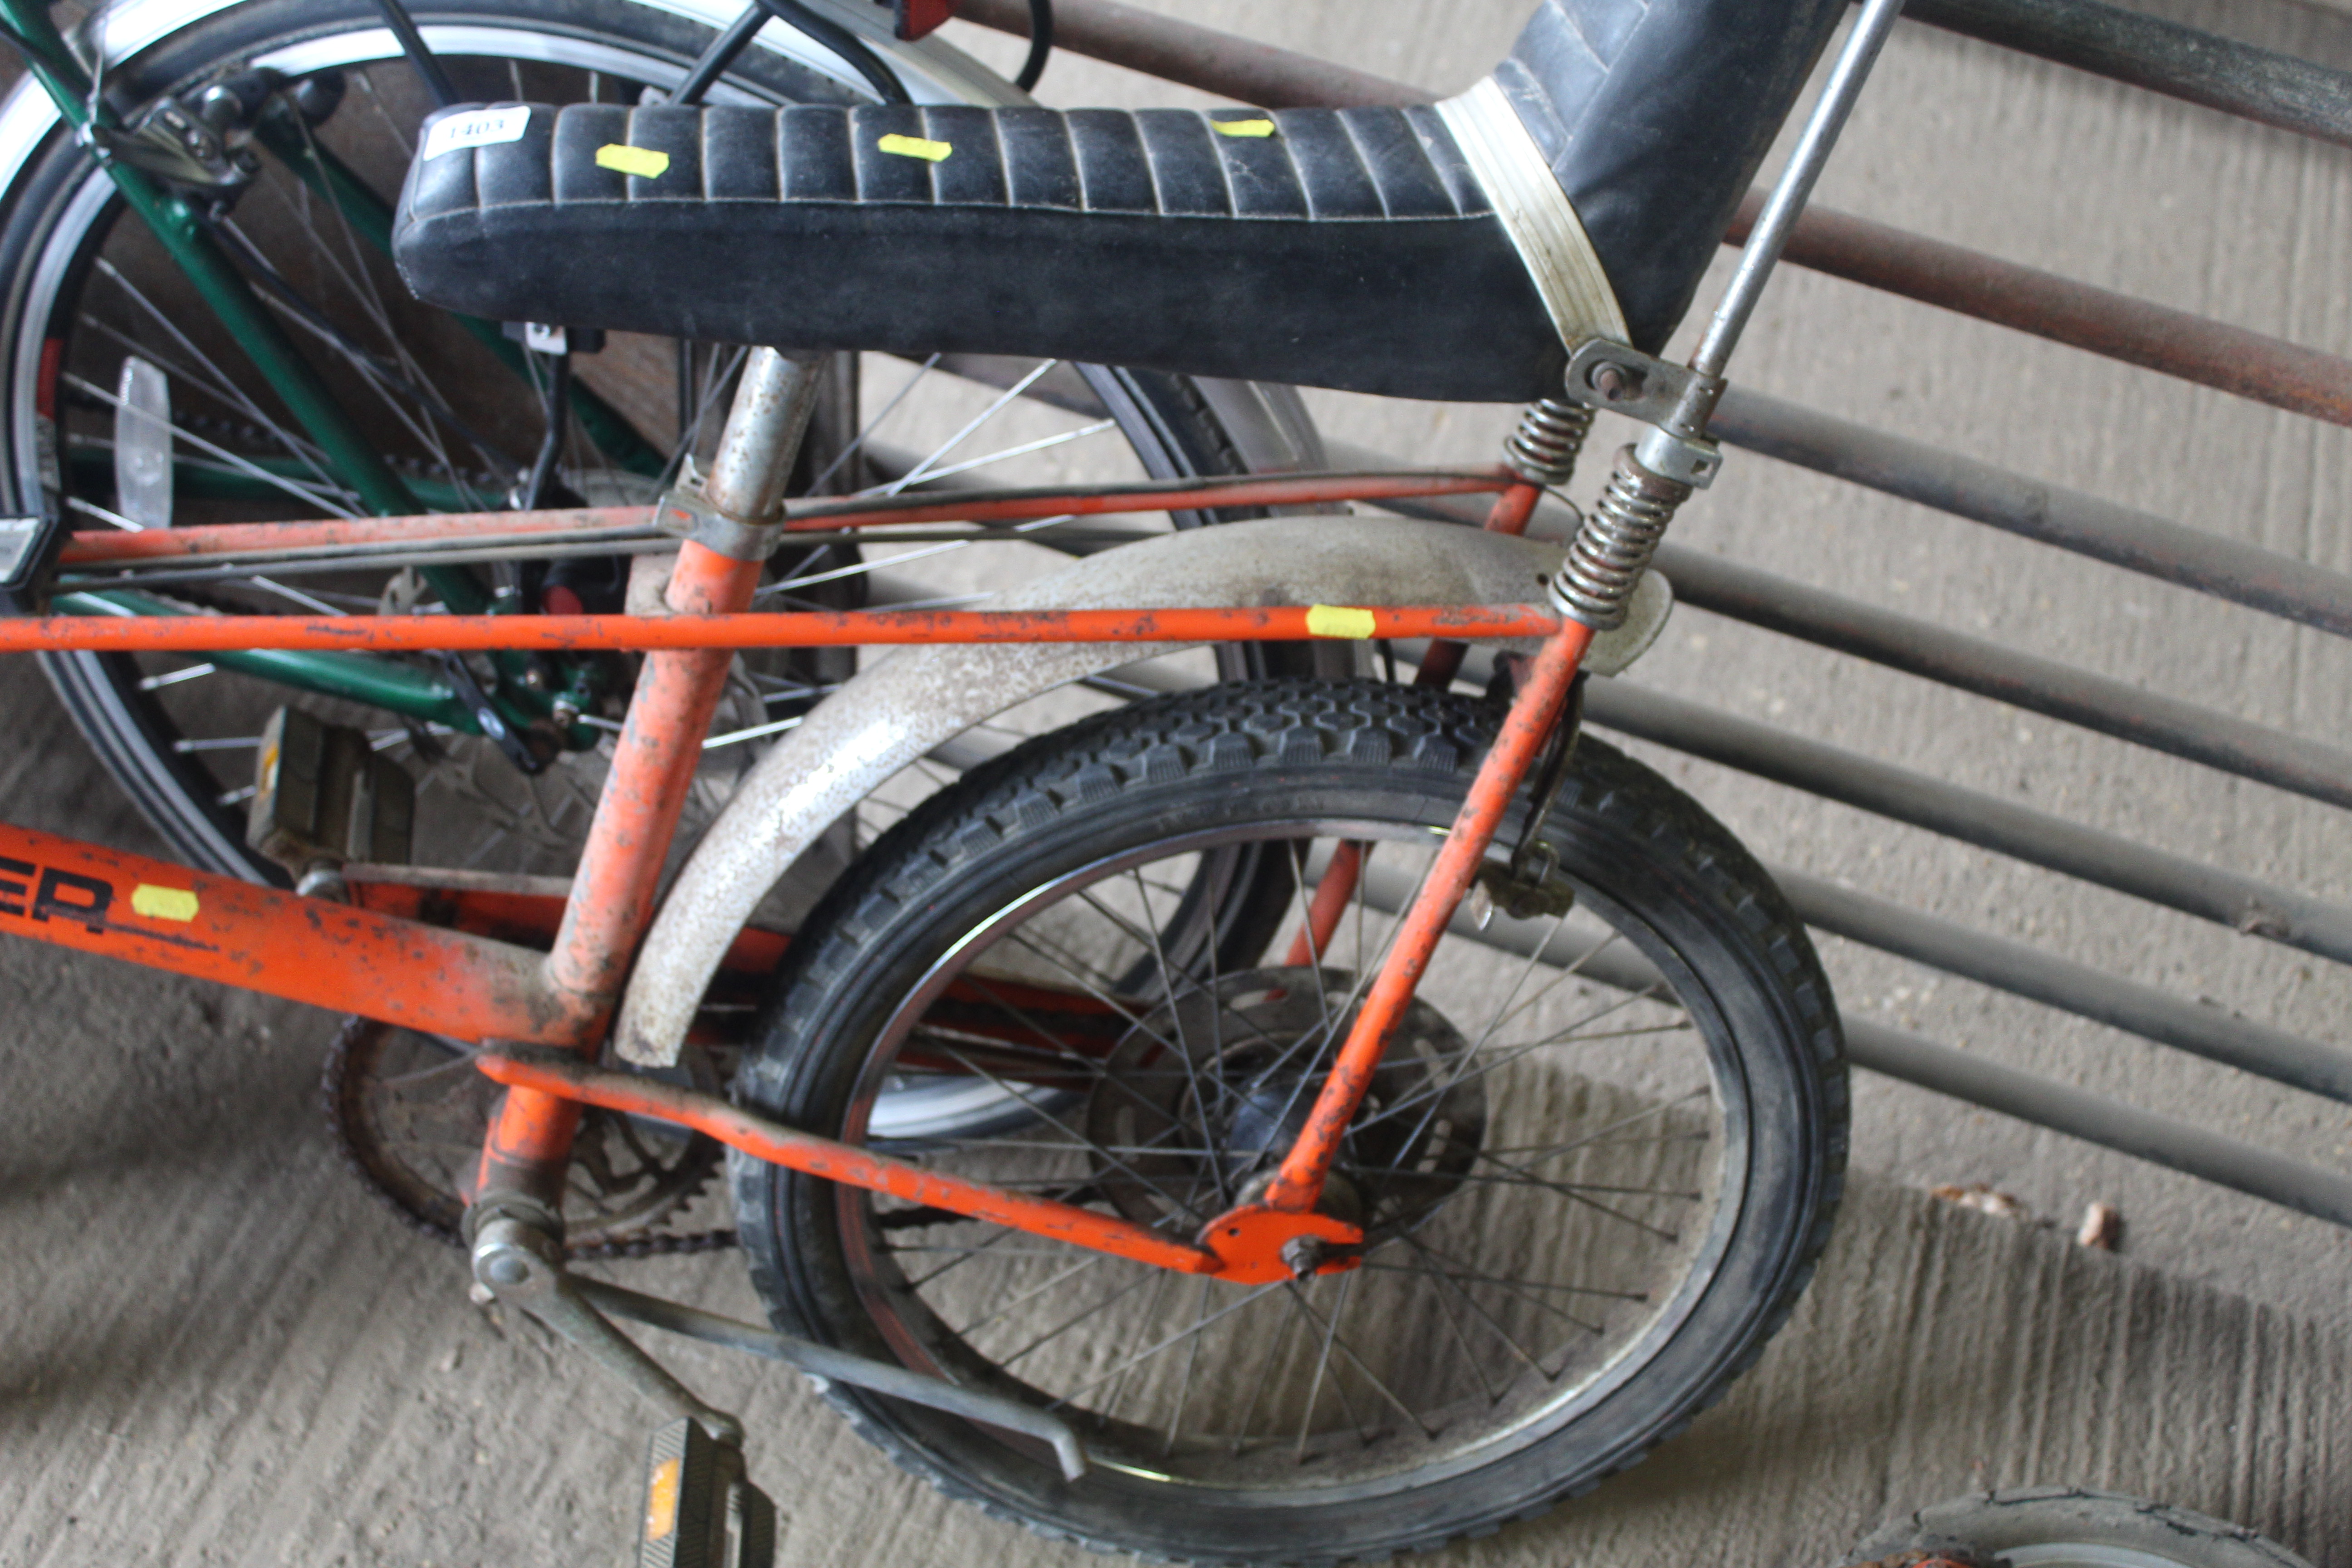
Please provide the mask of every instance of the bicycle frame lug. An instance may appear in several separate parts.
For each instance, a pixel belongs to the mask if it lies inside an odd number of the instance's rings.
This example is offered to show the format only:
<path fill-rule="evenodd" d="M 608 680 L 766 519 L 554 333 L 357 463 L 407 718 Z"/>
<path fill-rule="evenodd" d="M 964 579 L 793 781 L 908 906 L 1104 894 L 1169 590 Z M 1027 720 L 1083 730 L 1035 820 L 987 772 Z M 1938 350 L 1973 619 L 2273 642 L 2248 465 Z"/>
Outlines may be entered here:
<path fill-rule="evenodd" d="M 1276 1209 L 1264 1203 L 1249 1203 L 1219 1215 L 1200 1232 L 1198 1242 L 1220 1260 L 1214 1278 L 1232 1284 L 1256 1285 L 1305 1278 L 1311 1274 L 1347 1272 L 1360 1266 L 1360 1259 L 1355 1250 L 1364 1238 L 1360 1228 L 1333 1215 L 1317 1212 L 1295 1213 Z"/>

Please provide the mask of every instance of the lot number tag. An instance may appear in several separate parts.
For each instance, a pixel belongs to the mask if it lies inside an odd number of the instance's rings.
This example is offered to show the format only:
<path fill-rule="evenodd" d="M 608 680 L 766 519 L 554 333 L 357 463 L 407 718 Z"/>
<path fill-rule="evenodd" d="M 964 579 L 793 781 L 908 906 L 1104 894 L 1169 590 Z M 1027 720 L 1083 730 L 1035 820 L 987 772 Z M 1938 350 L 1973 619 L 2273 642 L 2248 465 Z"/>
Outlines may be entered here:
<path fill-rule="evenodd" d="M 427 161 L 447 152 L 519 141 L 527 128 L 531 109 L 526 104 L 468 111 L 439 120 L 427 132 L 420 156 Z"/>

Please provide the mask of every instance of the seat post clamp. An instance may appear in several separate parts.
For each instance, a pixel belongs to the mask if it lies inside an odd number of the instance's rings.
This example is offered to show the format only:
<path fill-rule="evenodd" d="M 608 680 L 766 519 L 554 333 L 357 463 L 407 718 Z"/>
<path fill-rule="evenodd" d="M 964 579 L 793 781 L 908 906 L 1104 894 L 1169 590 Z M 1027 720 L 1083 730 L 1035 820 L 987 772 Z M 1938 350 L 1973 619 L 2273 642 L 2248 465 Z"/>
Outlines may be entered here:
<path fill-rule="evenodd" d="M 666 533 L 690 541 L 730 559 L 748 562 L 767 560 L 779 547 L 786 528 L 782 517 L 761 523 L 747 523 L 718 509 L 688 479 L 664 493 L 656 506 L 655 526 Z"/>

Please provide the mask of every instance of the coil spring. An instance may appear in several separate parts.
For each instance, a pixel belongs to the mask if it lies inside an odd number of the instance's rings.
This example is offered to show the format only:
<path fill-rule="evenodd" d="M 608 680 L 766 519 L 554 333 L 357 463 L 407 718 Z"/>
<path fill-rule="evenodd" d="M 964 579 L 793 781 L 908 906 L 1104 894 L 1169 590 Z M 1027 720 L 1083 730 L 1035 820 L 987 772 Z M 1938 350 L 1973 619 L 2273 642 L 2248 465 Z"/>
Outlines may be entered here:
<path fill-rule="evenodd" d="M 1570 480 L 1593 420 L 1592 409 L 1557 399 L 1543 399 L 1527 407 L 1519 425 L 1505 443 L 1506 458 L 1516 472 L 1531 482 L 1557 489 Z"/>
<path fill-rule="evenodd" d="M 1647 472 L 1635 462 L 1632 447 L 1623 449 L 1601 497 L 1582 520 L 1561 569 L 1550 584 L 1550 595 L 1560 611 L 1600 631 L 1623 625 L 1632 596 L 1660 540 L 1682 501 L 1692 493 L 1689 486 Z"/>

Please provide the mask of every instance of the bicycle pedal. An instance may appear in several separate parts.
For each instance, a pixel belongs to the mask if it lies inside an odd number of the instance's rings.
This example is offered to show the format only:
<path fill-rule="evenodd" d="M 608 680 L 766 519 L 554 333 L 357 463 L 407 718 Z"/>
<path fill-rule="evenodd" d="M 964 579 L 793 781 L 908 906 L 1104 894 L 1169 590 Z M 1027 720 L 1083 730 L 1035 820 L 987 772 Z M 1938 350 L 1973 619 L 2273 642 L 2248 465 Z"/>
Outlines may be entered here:
<path fill-rule="evenodd" d="M 740 1449 L 713 1438 L 700 1424 L 688 1417 L 655 1432 L 649 1447 L 638 1560 L 639 1568 L 772 1568 L 775 1542 L 774 1510 L 772 1501 L 748 1480 Z"/>
<path fill-rule="evenodd" d="M 289 868 L 301 891 L 340 896 L 336 869 L 346 861 L 404 864 L 409 856 L 415 794 L 414 780 L 400 765 L 375 751 L 365 731 L 331 724 L 298 709 L 279 708 L 265 725 L 257 758 L 256 785 L 248 813 L 247 842 L 254 850 Z"/>

